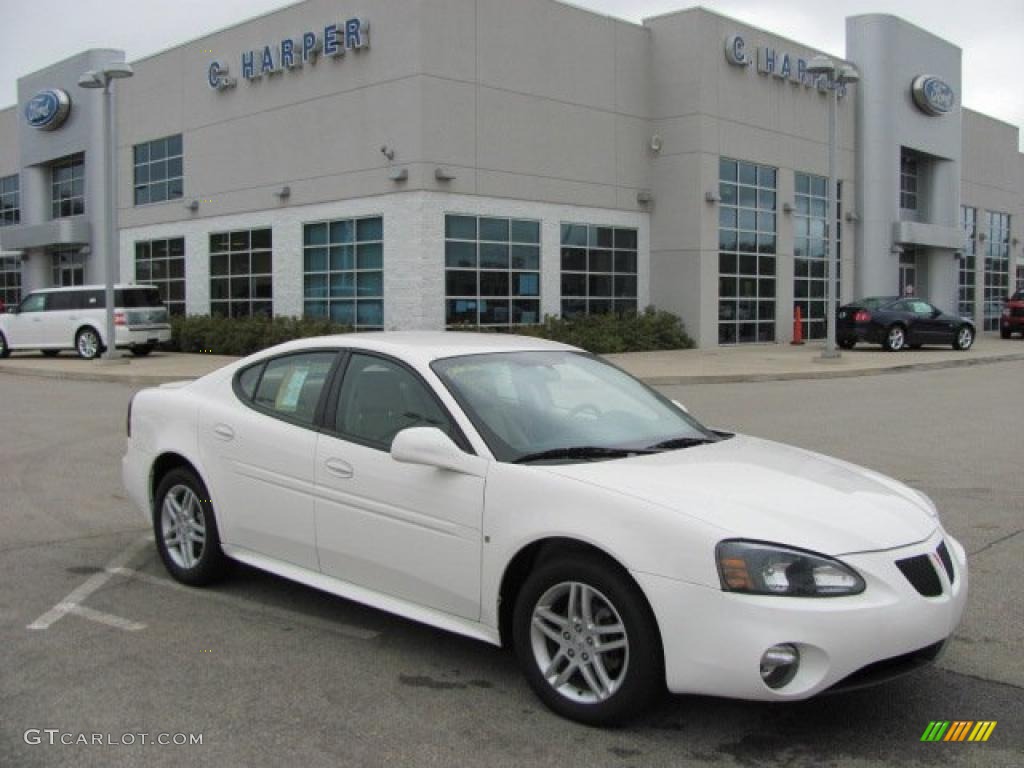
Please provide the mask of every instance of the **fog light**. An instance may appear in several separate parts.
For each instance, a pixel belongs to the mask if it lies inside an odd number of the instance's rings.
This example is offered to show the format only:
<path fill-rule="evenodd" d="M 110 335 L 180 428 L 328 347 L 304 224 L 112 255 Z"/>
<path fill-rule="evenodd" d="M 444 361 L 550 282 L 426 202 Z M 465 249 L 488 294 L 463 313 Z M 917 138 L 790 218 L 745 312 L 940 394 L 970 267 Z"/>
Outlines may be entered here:
<path fill-rule="evenodd" d="M 777 689 L 787 685 L 794 677 L 799 667 L 799 651 L 793 644 L 780 644 L 771 647 L 762 655 L 760 663 L 760 674 L 763 681 L 770 688 Z"/>

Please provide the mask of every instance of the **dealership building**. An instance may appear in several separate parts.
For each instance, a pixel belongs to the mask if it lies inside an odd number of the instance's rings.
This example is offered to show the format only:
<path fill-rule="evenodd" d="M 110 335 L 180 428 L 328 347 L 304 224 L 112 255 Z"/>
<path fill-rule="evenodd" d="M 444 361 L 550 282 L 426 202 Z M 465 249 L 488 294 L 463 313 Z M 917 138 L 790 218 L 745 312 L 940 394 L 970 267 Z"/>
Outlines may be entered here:
<path fill-rule="evenodd" d="M 508 327 L 556 316 L 636 310 L 650 305 L 678 313 L 701 346 L 790 341 L 797 306 L 809 337 L 824 336 L 828 227 L 834 222 L 838 239 L 840 299 L 912 292 L 994 331 L 1005 296 L 1024 283 L 1024 163 L 1016 127 L 961 107 L 962 53 L 955 45 L 894 16 L 871 14 L 847 19 L 845 60 L 860 76 L 848 84 L 807 72 L 816 49 L 703 9 L 682 10 L 633 24 L 549 0 L 307 0 L 131 63 L 135 75 L 114 84 L 119 241 L 106 242 L 103 95 L 78 86 L 82 74 L 125 59 L 120 50 L 90 49 L 18 79 L 18 104 L 0 111 L 0 299 L 12 305 L 29 289 L 105 281 L 109 248 L 119 248 L 119 280 L 157 285 L 174 313 L 327 317 L 363 329 L 436 329 L 472 325 Z M 828 212 L 828 112 L 837 90 L 839 210 Z"/>

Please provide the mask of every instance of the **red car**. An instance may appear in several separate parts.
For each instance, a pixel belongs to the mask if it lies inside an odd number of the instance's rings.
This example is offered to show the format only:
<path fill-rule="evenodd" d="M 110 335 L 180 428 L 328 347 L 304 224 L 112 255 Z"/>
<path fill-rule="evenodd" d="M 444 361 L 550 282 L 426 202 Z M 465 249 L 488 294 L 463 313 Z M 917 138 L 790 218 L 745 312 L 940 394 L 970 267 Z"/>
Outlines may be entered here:
<path fill-rule="evenodd" d="M 1020 333 L 1024 338 L 1024 289 L 1017 292 L 1010 297 L 1002 311 L 1000 326 L 1000 332 L 1001 338 L 1006 339 L 1010 338 L 1012 333 Z"/>

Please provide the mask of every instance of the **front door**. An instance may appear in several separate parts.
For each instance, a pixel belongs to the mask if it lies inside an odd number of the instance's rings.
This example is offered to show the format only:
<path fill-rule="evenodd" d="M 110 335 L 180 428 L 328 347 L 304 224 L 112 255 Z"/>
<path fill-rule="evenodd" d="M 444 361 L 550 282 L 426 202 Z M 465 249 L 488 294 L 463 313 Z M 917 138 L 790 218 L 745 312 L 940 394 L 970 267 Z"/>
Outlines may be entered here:
<path fill-rule="evenodd" d="M 478 620 L 480 611 L 480 564 L 484 479 L 440 469 L 396 462 L 388 452 L 396 433 L 411 426 L 437 426 L 459 442 L 461 438 L 450 417 L 422 379 L 405 366 L 389 358 L 358 352 L 350 356 L 334 408 L 328 411 L 316 451 L 316 528 L 320 565 L 324 573 L 379 592 L 465 618 Z"/>
<path fill-rule="evenodd" d="M 8 320 L 9 337 L 6 342 L 13 348 L 26 347 L 30 348 L 37 347 L 43 343 L 44 333 L 44 323 L 47 294 L 41 293 L 27 295 L 22 301 L 16 314 L 10 316 Z"/>

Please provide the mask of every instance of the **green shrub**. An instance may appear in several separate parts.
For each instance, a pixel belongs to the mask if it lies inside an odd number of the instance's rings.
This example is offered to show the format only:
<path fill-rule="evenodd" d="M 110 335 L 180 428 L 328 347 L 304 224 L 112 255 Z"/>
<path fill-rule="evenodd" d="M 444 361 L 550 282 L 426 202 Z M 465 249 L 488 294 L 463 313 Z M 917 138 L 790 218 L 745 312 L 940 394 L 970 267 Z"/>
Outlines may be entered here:
<path fill-rule="evenodd" d="M 582 316 L 566 319 L 548 316 L 542 324 L 514 329 L 516 333 L 553 340 L 579 347 L 596 354 L 683 349 L 693 348 L 695 344 L 686 333 L 681 318 L 671 313 L 649 307 L 640 313 L 623 315 L 607 314 Z"/>
<path fill-rule="evenodd" d="M 288 317 L 277 317 L 227 318 L 219 316 L 172 317 L 172 339 L 169 349 L 182 352 L 243 356 L 290 340 L 349 332 L 352 328 L 325 320 Z"/>

